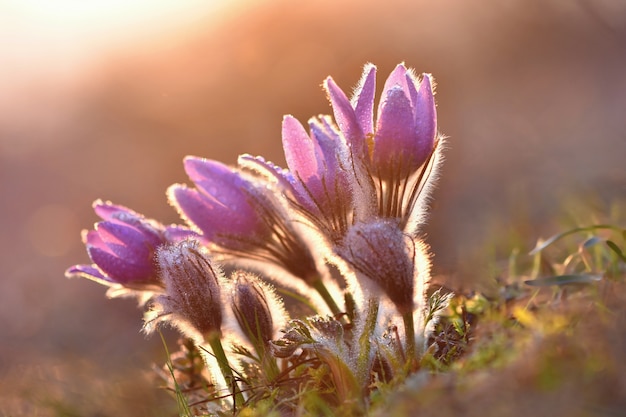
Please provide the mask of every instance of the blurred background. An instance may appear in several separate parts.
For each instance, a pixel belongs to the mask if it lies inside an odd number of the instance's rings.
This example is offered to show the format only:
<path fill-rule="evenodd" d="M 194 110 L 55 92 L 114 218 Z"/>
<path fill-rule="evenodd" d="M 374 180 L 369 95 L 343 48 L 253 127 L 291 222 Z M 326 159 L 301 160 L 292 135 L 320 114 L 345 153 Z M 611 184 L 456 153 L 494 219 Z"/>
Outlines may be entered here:
<path fill-rule="evenodd" d="M 379 92 L 385 76 L 400 62 L 436 77 L 440 130 L 449 137 L 445 162 L 426 234 L 435 254 L 435 272 L 456 288 L 490 287 L 488 258 L 506 257 L 515 246 L 527 253 L 537 239 L 560 231 L 552 219 L 566 213 L 570 204 L 588 204 L 600 213 L 624 197 L 626 189 L 626 3 L 618 0 L 441 0 L 437 1 L 231 0 L 180 1 L 154 0 L 91 2 L 72 0 L 0 0 L 0 381 L 0 416 L 152 416 L 176 414 L 174 399 L 155 387 L 150 368 L 166 359 L 159 337 L 146 340 L 139 332 L 142 316 L 131 300 L 106 300 L 103 288 L 92 282 L 64 279 L 64 270 L 72 264 L 89 262 L 79 235 L 97 220 L 90 207 L 95 198 L 111 200 L 166 223 L 179 221 L 163 195 L 168 184 L 186 181 L 181 161 L 188 153 L 234 163 L 240 153 L 258 154 L 284 165 L 280 141 L 281 115 L 290 113 L 304 122 L 311 116 L 332 111 L 319 85 L 330 74 L 348 92 L 356 83 L 366 61 L 379 66 Z"/>

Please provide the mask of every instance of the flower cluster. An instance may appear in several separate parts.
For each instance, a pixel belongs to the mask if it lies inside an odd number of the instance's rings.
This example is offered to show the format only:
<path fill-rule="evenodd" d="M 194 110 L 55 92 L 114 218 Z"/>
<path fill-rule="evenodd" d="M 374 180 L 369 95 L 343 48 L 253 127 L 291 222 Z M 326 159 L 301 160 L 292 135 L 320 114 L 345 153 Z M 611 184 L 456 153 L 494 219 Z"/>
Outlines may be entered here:
<path fill-rule="evenodd" d="M 430 265 L 428 248 L 419 235 L 425 219 L 427 200 L 441 160 L 442 138 L 438 135 L 432 78 L 428 73 L 418 76 L 401 64 L 395 68 L 383 86 L 375 118 L 376 67 L 368 64 L 351 100 L 329 76 L 323 84 L 335 115 L 310 118 L 307 129 L 291 115 L 283 118 L 282 138 L 287 170 L 259 157 L 240 155 L 236 167 L 197 157 L 186 157 L 183 165 L 192 185 L 174 184 L 166 191 L 170 204 L 179 212 L 186 226 L 165 226 L 124 207 L 97 201 L 93 207 L 102 220 L 82 236 L 93 264 L 70 267 L 65 275 L 86 277 L 111 287 L 110 296 L 135 295 L 147 309 L 144 330 L 150 334 L 159 323 L 168 323 L 180 329 L 203 353 L 217 391 L 208 395 L 213 404 L 237 407 L 265 400 L 287 415 L 299 408 L 293 398 L 324 369 L 324 400 L 357 413 L 365 411 L 373 379 L 387 379 L 413 370 L 424 349 L 426 318 L 436 315 L 427 299 Z M 312 311 L 313 316 L 290 319 L 278 293 L 294 298 L 292 314 Z M 231 391 L 225 396 L 220 389 Z"/>

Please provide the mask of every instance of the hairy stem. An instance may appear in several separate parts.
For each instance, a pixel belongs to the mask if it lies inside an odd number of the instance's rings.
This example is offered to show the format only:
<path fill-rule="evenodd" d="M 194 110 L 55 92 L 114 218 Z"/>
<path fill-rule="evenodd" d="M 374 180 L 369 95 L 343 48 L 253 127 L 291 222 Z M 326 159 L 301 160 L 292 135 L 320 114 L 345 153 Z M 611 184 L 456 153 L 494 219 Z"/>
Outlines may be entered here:
<path fill-rule="evenodd" d="M 224 350 L 221 341 L 219 333 L 212 333 L 208 335 L 207 340 L 216 359 L 221 372 L 230 390 L 234 397 L 235 406 L 242 406 L 244 402 L 244 398 L 236 382 L 232 369 L 229 364 Z"/>
<path fill-rule="evenodd" d="M 410 366 L 415 359 L 416 353 L 414 324 L 413 315 L 412 311 L 408 311 L 402 315 L 403 320 L 404 324 L 405 334 L 406 352 L 406 356 L 407 364 Z"/>
<path fill-rule="evenodd" d="M 318 278 L 314 281 L 312 283 L 313 288 L 318 292 L 325 302 L 330 309 L 333 315 L 337 316 L 341 315 L 341 311 L 332 297 L 322 280 Z"/>
<path fill-rule="evenodd" d="M 357 374 L 363 383 L 362 385 L 366 386 L 369 380 L 369 368 L 371 348 L 371 337 L 374 332 L 377 322 L 379 307 L 379 299 L 372 298 L 367 301 L 367 311 L 362 332 L 359 338 L 359 352 L 357 360 Z"/>

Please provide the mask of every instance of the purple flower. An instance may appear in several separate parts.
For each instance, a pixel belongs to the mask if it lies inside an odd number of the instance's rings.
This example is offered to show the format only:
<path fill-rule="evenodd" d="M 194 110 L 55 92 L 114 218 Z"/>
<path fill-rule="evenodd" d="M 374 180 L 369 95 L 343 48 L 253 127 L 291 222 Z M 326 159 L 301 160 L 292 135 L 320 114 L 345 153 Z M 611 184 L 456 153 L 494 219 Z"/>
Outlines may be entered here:
<path fill-rule="evenodd" d="M 271 231 L 259 216 L 247 191 L 251 186 L 250 182 L 240 173 L 217 161 L 188 156 L 184 160 L 185 171 L 196 186 L 195 190 L 184 185 L 175 184 L 169 188 L 168 193 L 170 201 L 177 209 L 183 218 L 200 230 L 207 241 L 226 246 L 236 244 L 233 240 L 235 236 L 247 236 L 260 239 L 266 239 Z"/>
<path fill-rule="evenodd" d="M 381 290 L 396 306 L 400 313 L 404 313 L 413 309 L 415 256 L 416 250 L 415 241 L 400 230 L 395 222 L 387 220 L 382 220 L 370 223 L 358 223 L 351 227 L 345 241 L 338 249 L 339 254 L 362 276 L 371 281 L 375 286 L 360 282 L 364 287 L 367 298 L 378 298 L 383 294 L 378 294 Z"/>
<path fill-rule="evenodd" d="M 353 197 L 350 181 L 350 172 L 344 165 L 348 159 L 348 151 L 346 143 L 340 133 L 327 117 L 314 118 L 309 121 L 310 136 L 305 130 L 301 123 L 291 116 L 285 116 L 283 121 L 282 134 L 283 146 L 288 167 L 295 178 L 294 189 L 296 203 L 312 222 L 316 224 L 333 240 L 343 236 L 351 221 L 353 206 Z"/>
<path fill-rule="evenodd" d="M 392 180 L 405 177 L 417 171 L 429 157 L 434 147 L 437 132 L 435 103 L 433 95 L 431 75 L 423 73 L 420 80 L 400 63 L 386 80 L 378 109 L 378 115 L 375 128 L 373 122 L 373 108 L 376 68 L 372 65 L 366 66 L 360 88 L 350 103 L 343 92 L 330 77 L 324 83 L 332 104 L 334 113 L 341 130 L 361 155 L 366 151 L 372 173 L 383 180 Z"/>
<path fill-rule="evenodd" d="M 238 263 L 243 259 L 258 261 L 266 265 L 276 265 L 306 282 L 319 279 L 319 274 L 311 253 L 282 206 L 276 191 L 264 178 L 248 175 L 215 161 L 188 156 L 185 160 L 185 170 L 196 186 L 195 190 L 179 183 L 171 186 L 168 191 L 170 203 L 176 208 L 184 219 L 195 226 L 201 231 L 204 242 L 210 246 L 212 251 Z"/>
<path fill-rule="evenodd" d="M 418 78 L 402 64 L 398 65 L 386 80 L 378 109 L 376 123 L 373 117 L 376 67 L 370 64 L 366 66 L 358 88 L 351 101 L 329 76 L 325 81 L 324 86 L 328 94 L 338 126 L 350 146 L 356 178 L 361 180 L 358 186 L 370 204 L 377 207 L 376 217 L 400 219 L 401 228 L 408 226 L 408 230 L 412 235 L 424 215 L 424 205 L 439 159 L 439 154 L 435 151 L 439 142 L 437 135 L 436 111 L 430 74 L 423 74 Z"/>
<path fill-rule="evenodd" d="M 181 226 L 170 226 L 166 227 L 155 221 L 146 218 L 142 215 L 122 206 L 98 200 L 93 203 L 94 211 L 104 220 L 95 224 L 94 230 L 88 231 L 83 231 L 83 240 L 93 264 L 89 265 L 76 265 L 65 271 L 68 277 L 81 276 L 109 286 L 118 285 L 131 289 L 154 290 L 162 286 L 157 273 L 154 258 L 157 248 L 168 242 L 178 241 L 195 233 Z"/>

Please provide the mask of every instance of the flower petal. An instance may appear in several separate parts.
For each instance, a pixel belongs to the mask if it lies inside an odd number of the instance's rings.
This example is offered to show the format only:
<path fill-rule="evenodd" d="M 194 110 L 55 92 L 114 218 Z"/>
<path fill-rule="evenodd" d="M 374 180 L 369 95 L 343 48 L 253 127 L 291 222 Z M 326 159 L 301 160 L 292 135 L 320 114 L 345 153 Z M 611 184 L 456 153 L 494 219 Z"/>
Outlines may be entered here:
<path fill-rule="evenodd" d="M 66 270 L 65 275 L 67 278 L 71 278 L 80 277 L 90 279 L 99 283 L 106 285 L 112 284 L 116 282 L 106 275 L 105 275 L 97 268 L 95 264 L 90 265 L 83 264 L 79 265 L 75 265 L 71 267 Z"/>
<path fill-rule="evenodd" d="M 126 260 L 119 257 L 110 252 L 94 246 L 87 245 L 87 250 L 90 257 L 95 264 L 114 281 L 122 284 L 134 281 L 148 281 L 154 279 L 154 265 L 142 263 L 131 263 Z"/>
<path fill-rule="evenodd" d="M 365 152 L 365 136 L 354 109 L 344 92 L 340 89 L 330 76 L 324 82 L 324 87 L 331 102 L 335 119 L 340 130 L 357 153 Z M 366 110 L 365 107 L 361 106 Z"/>
<path fill-rule="evenodd" d="M 397 176 L 405 176 L 408 171 L 414 169 L 412 162 L 413 158 L 412 154 L 416 138 L 414 115 L 409 99 L 406 95 L 404 89 L 398 85 L 386 91 L 385 99 L 381 103 L 374 142 L 374 147 L 372 155 L 372 161 L 375 171 L 382 177 Z"/>
<path fill-rule="evenodd" d="M 434 146 L 434 142 L 437 128 L 437 117 L 434 97 L 433 93 L 431 75 L 429 74 L 423 74 L 421 83 L 414 102 L 415 116 L 415 123 L 418 140 L 418 145 L 425 160 L 432 150 Z"/>
<path fill-rule="evenodd" d="M 262 156 L 254 156 L 247 154 L 243 154 L 238 157 L 238 164 L 241 168 L 248 169 L 271 181 L 275 181 L 282 187 L 289 191 L 293 191 L 293 187 L 295 180 L 291 172 L 269 161 L 266 161 Z"/>
<path fill-rule="evenodd" d="M 125 225 L 105 221 L 99 222 L 96 226 L 96 230 L 100 238 L 116 256 L 126 259 L 130 263 L 135 263 L 139 264 L 151 261 L 155 249 L 162 241 L 151 242 L 147 240 L 144 234 L 132 227 Z"/>
<path fill-rule="evenodd" d="M 282 135 L 283 147 L 287 164 L 291 172 L 316 194 L 319 193 L 320 183 L 315 179 L 319 179 L 319 175 L 323 168 L 320 164 L 323 163 L 323 156 L 318 144 L 309 136 L 300 122 L 292 116 L 288 115 L 284 117 L 282 127 Z"/>
<path fill-rule="evenodd" d="M 367 64 L 364 68 L 362 76 L 352 100 L 352 106 L 354 107 L 357 120 L 361 128 L 362 133 L 366 135 L 373 133 L 373 112 L 376 84 L 376 67 L 372 64 Z"/>
<path fill-rule="evenodd" d="M 240 234 L 244 235 L 257 232 L 262 225 L 254 211 L 248 206 L 241 209 L 241 204 L 225 205 L 204 195 L 199 191 L 183 185 L 175 184 L 168 189 L 167 193 L 170 202 L 187 222 L 196 226 L 203 234 L 206 239 L 212 241 L 216 240 L 220 234 L 236 235 Z"/>

